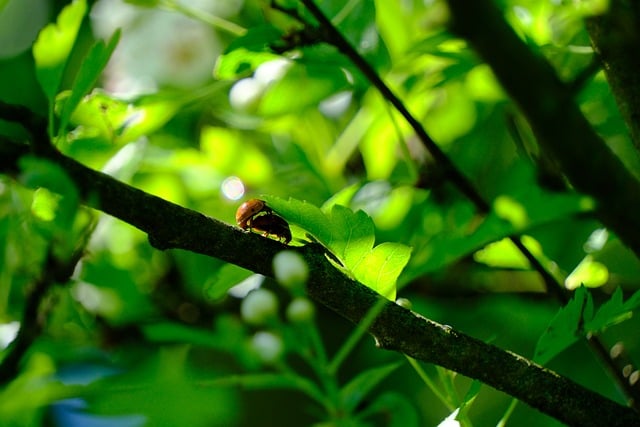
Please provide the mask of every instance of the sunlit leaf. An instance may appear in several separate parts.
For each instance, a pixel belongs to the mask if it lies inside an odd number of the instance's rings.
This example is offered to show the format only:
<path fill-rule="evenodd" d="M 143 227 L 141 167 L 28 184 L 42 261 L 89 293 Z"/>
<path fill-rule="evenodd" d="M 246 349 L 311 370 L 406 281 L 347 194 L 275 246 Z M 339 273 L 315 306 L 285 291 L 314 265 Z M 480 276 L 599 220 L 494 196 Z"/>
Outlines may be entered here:
<path fill-rule="evenodd" d="M 92 89 L 110 58 L 120 38 L 120 31 L 116 31 L 106 45 L 102 40 L 96 42 L 83 60 L 72 88 L 71 94 L 64 100 L 60 117 L 60 132 L 64 132 L 67 124 L 72 113 L 85 95 Z"/>
<path fill-rule="evenodd" d="M 259 113 L 267 116 L 278 115 L 295 112 L 316 105 L 329 96 L 350 87 L 349 80 L 345 71 L 335 67 L 318 64 L 307 64 L 292 66 L 283 77 L 268 88 L 265 93 L 258 108 Z"/>
<path fill-rule="evenodd" d="M 565 280 L 565 288 L 572 290 L 582 285 L 593 288 L 602 286 L 608 282 L 609 274 L 607 267 L 603 264 L 594 260 L 591 255 L 587 255 L 576 267 Z"/>
<path fill-rule="evenodd" d="M 85 0 L 75 0 L 70 4 L 64 7 L 56 22 L 48 25 L 41 31 L 33 47 L 33 53 L 36 64 L 36 76 L 48 98 L 52 103 L 59 88 L 66 63 L 74 43 L 87 7 Z"/>
<path fill-rule="evenodd" d="M 391 300 L 395 300 L 397 278 L 410 259 L 411 248 L 399 243 L 386 242 L 374 247 L 375 239 L 373 220 L 362 211 L 354 212 L 342 205 L 332 205 L 330 211 L 326 213 L 310 203 L 292 199 L 285 201 L 279 198 L 271 196 L 263 196 L 271 207 L 288 221 L 302 228 L 311 235 L 341 261 L 343 265 L 357 280 Z"/>
<path fill-rule="evenodd" d="M 161 94 L 145 96 L 133 102 L 124 101 L 113 97 L 99 90 L 94 90 L 91 94 L 83 98 L 74 110 L 70 118 L 72 124 L 79 127 L 73 132 L 76 139 L 100 136 L 116 145 L 124 144 L 135 140 L 144 135 L 148 135 L 166 123 L 178 111 L 184 100 L 170 94 Z"/>

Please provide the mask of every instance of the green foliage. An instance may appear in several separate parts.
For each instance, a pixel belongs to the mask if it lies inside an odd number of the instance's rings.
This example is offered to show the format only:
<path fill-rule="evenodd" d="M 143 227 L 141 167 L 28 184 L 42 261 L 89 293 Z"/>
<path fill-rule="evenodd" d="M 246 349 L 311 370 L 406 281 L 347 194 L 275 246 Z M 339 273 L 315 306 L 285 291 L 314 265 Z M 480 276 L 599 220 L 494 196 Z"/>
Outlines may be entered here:
<path fill-rule="evenodd" d="M 587 335 L 624 340 L 629 354 L 638 355 L 639 260 L 594 218 L 595 202 L 573 190 L 557 166 L 541 153 L 533 133 L 486 65 L 446 28 L 448 13 L 445 2 L 323 1 L 316 2 L 491 207 L 480 214 L 416 137 L 416 132 L 342 51 L 319 40 L 322 31 L 299 32 L 304 24 L 263 1 L 211 2 L 196 10 L 174 1 L 132 0 L 100 10 L 102 3 L 74 0 L 39 34 L 30 51 L 1 60 L 0 99 L 47 110 L 49 136 L 62 153 L 141 189 L 231 224 L 241 198 L 261 197 L 292 226 L 294 247 L 312 241 L 323 245 L 335 267 L 389 299 L 407 298 L 416 312 L 504 348 L 533 358 L 618 401 L 621 397 L 575 344 Z M 0 420 L 8 425 L 87 425 L 92 422 L 131 425 L 290 425 L 345 426 L 492 425 L 500 417 L 513 423 L 549 425 L 552 421 L 492 390 L 448 371 L 409 360 L 413 370 L 405 369 L 397 354 L 376 350 L 373 340 L 363 337 L 374 312 L 354 329 L 306 298 L 303 281 L 315 272 L 303 270 L 280 284 L 236 266 L 184 251 L 157 251 L 148 244 L 148 236 L 122 222 L 85 207 L 68 173 L 54 163 L 25 155 L 15 167 L 0 172 L 0 364 L 12 353 L 10 332 L 23 319 L 34 285 L 78 249 L 84 254 L 67 283 L 51 282 L 38 308 L 35 338 L 10 381 L 0 385 Z M 582 19 L 603 7 L 602 1 L 571 3 L 501 0 L 506 19 L 530 46 L 548 59 L 564 82 L 580 77 L 594 57 Z M 587 77 L 574 98 L 594 127 L 633 172 L 640 172 L 640 162 L 605 77 L 599 72 Z M 33 135 L 0 110 L 0 164 Z M 569 303 L 559 310 L 538 273 L 513 240 L 525 247 L 561 286 L 575 290 Z M 316 21 L 299 1 L 278 1 L 315 25 Z M 80 399 L 86 407 L 68 409 L 69 398 Z M 270 296 L 256 304 L 254 287 Z M 213 52 L 216 59 L 200 65 L 197 60 Z M 153 80 L 160 72 L 173 78 Z"/>
<path fill-rule="evenodd" d="M 36 73 L 38 80 L 50 103 L 50 111 L 52 111 L 54 100 L 59 90 L 69 55 L 73 47 L 85 13 L 88 7 L 85 0 L 75 0 L 65 7 L 59 16 L 57 22 L 50 24 L 41 31 L 33 47 L 33 53 L 36 64 Z"/>
<path fill-rule="evenodd" d="M 391 300 L 395 300 L 396 292 L 395 285 L 398 277 L 410 258 L 411 248 L 398 243 L 385 242 L 374 247 L 375 242 L 374 223 L 366 213 L 360 210 L 355 212 L 343 206 L 335 204 L 323 211 L 310 203 L 292 199 L 285 201 L 276 197 L 262 196 L 272 208 L 290 222 L 304 229 L 317 241 L 324 245 L 341 263 L 344 268 L 357 280 Z"/>
<path fill-rule="evenodd" d="M 101 41 L 96 42 L 83 60 L 71 92 L 64 100 L 59 114 L 60 118 L 60 133 L 65 132 L 71 115 L 75 110 L 81 100 L 94 86 L 101 74 L 112 54 L 120 38 L 120 32 L 116 32 L 106 45 Z M 62 94 L 63 97 L 67 94 Z"/>
<path fill-rule="evenodd" d="M 633 311 L 640 307 L 640 291 L 637 292 L 624 303 L 621 288 L 616 290 L 609 300 L 602 304 L 599 309 L 595 310 L 593 297 L 586 287 L 582 286 L 575 291 L 574 296 L 565 307 L 561 308 L 537 343 L 534 360 L 540 363 L 545 364 L 574 343 L 582 336 L 602 333 L 608 328 L 631 318 Z"/>

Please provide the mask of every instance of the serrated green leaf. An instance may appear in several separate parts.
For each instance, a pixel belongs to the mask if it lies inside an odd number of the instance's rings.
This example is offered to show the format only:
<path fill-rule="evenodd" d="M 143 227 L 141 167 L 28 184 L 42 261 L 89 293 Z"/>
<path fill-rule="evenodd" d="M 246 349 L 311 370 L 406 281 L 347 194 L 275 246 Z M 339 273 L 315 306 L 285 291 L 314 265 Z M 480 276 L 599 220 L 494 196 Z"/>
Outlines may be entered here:
<path fill-rule="evenodd" d="M 633 310 L 640 306 L 640 291 L 636 292 L 632 297 L 628 299 L 627 303 L 623 303 L 623 294 L 622 289 L 618 287 L 610 299 L 601 306 L 591 320 L 585 323 L 585 330 L 591 332 L 600 332 L 609 327 L 627 320 L 632 317 Z"/>
<path fill-rule="evenodd" d="M 537 363 L 544 364 L 578 340 L 583 319 L 591 319 L 593 315 L 593 301 L 591 296 L 588 292 L 585 287 L 580 287 L 576 291 L 573 297 L 566 306 L 561 308 L 552 320 L 544 333 L 539 339 L 536 347 L 534 359 Z"/>
<path fill-rule="evenodd" d="M 402 270 L 408 262 L 411 254 L 411 248 L 398 243 L 386 242 L 375 247 L 353 270 L 355 278 L 373 289 L 377 292 L 391 300 L 395 300 L 396 294 L 396 281 Z"/>
<path fill-rule="evenodd" d="M 402 363 L 395 363 L 384 366 L 373 368 L 360 373 L 342 388 L 340 392 L 341 400 L 343 401 L 345 409 L 350 412 L 354 410 L 371 391 L 382 381 L 397 369 Z"/>
<path fill-rule="evenodd" d="M 264 195 L 260 197 L 265 200 L 270 207 L 289 222 L 302 228 L 310 234 L 321 243 L 328 248 L 332 246 L 334 241 L 333 232 L 329 218 L 316 206 L 307 202 L 290 198 L 286 200 L 276 197 Z"/>
<path fill-rule="evenodd" d="M 340 260 L 345 268 L 353 275 L 355 279 L 391 300 L 395 299 L 397 278 L 410 259 L 411 248 L 398 243 L 386 242 L 374 248 L 375 238 L 373 221 L 364 211 L 355 212 L 341 205 L 332 205 L 330 213 L 326 215 L 317 207 L 306 202 L 290 199 L 286 201 L 277 197 L 263 196 L 263 198 L 272 209 L 291 223 L 297 225 L 305 230 Z"/>
<path fill-rule="evenodd" d="M 49 24 L 42 30 L 33 46 L 33 53 L 36 65 L 36 76 L 51 105 L 59 89 L 66 62 L 74 44 L 87 7 L 85 0 L 75 0 L 65 7 L 59 15 L 56 23 Z"/>
<path fill-rule="evenodd" d="M 355 212 L 341 205 L 334 205 L 331 210 L 330 217 L 330 222 L 336 232 L 334 234 L 341 237 L 334 240 L 331 248 L 336 256 L 345 261 L 345 265 L 356 267 L 372 249 L 375 242 L 374 227 L 373 221 L 362 211 Z"/>
<path fill-rule="evenodd" d="M 60 116 L 60 127 L 59 132 L 64 132 L 69 121 L 71 115 L 86 94 L 92 89 L 110 58 L 117 45 L 120 38 L 120 31 L 118 30 L 113 35 L 107 44 L 100 40 L 94 44 L 82 62 L 69 97 L 64 100 Z"/>

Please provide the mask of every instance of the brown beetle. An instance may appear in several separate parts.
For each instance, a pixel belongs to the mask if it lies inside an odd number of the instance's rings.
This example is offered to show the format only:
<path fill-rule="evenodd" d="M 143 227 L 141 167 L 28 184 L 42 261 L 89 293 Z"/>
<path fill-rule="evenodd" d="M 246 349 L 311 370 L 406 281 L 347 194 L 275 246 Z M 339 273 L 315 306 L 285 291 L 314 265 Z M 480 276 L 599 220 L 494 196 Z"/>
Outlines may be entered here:
<path fill-rule="evenodd" d="M 242 204 L 236 211 L 236 221 L 239 227 L 246 230 L 252 228 L 252 222 L 255 217 L 263 212 L 267 215 L 272 214 L 272 210 L 267 206 L 265 201 L 258 199 L 250 199 Z"/>
<path fill-rule="evenodd" d="M 265 237 L 273 236 L 287 245 L 291 241 L 292 237 L 289 225 L 284 219 L 277 215 L 271 213 L 254 217 L 251 221 L 250 227 L 255 231 L 262 232 Z"/>

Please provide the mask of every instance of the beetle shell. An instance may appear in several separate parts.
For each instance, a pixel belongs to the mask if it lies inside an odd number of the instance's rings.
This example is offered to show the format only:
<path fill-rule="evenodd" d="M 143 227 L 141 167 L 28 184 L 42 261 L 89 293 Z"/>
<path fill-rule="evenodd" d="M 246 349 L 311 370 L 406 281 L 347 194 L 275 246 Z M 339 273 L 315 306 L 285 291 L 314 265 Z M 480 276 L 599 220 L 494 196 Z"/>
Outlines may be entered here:
<path fill-rule="evenodd" d="M 286 220 L 277 215 L 270 213 L 272 214 L 261 215 L 253 218 L 251 222 L 251 228 L 256 231 L 262 232 L 265 237 L 272 236 L 276 237 L 284 243 L 287 244 L 291 241 L 292 237 L 289 225 Z"/>
<path fill-rule="evenodd" d="M 243 229 L 252 228 L 251 224 L 253 219 L 258 215 L 263 212 L 269 215 L 272 211 L 266 204 L 263 200 L 257 199 L 250 199 L 242 204 L 236 211 L 236 221 L 239 227 Z"/>

